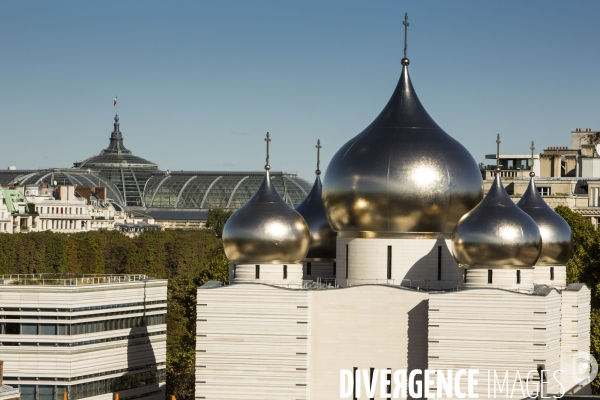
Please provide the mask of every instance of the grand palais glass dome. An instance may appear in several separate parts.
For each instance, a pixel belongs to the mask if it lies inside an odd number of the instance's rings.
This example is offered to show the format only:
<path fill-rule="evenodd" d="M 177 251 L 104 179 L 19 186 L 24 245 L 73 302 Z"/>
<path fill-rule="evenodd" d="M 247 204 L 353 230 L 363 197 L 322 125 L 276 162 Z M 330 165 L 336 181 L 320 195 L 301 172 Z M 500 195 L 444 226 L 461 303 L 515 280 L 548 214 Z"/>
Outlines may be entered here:
<path fill-rule="evenodd" d="M 72 169 L 8 170 L 0 171 L 0 184 L 5 186 L 14 183 L 21 185 L 32 185 L 44 182 L 51 184 L 70 185 L 103 186 L 107 187 L 107 196 L 115 203 L 126 209 L 137 210 L 181 210 L 206 210 L 217 208 L 236 210 L 246 203 L 254 194 L 262 182 L 264 172 L 233 171 L 160 171 L 157 164 L 135 155 L 124 146 L 118 115 L 114 119 L 114 128 L 111 133 L 109 145 L 97 155 L 75 162 Z M 302 202 L 312 188 L 311 183 L 298 177 L 296 173 L 271 171 L 272 183 L 280 195 L 291 207 L 296 207 Z"/>

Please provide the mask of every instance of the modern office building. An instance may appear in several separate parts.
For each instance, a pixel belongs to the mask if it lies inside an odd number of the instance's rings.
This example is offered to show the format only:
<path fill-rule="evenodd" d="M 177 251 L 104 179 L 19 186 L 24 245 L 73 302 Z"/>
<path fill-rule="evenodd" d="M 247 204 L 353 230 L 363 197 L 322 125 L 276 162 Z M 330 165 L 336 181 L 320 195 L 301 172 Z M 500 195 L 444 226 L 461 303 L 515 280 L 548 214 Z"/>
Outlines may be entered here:
<path fill-rule="evenodd" d="M 329 254 L 335 253 L 335 283 L 324 283 L 302 271 L 310 253 L 322 244 L 311 237 L 317 224 L 308 226 L 273 190 L 268 164 L 261 185 L 253 198 L 230 217 L 223 231 L 224 250 L 231 263 L 230 282 L 211 282 L 197 289 L 196 399 L 303 399 L 433 397 L 425 392 L 426 385 L 437 398 L 459 398 L 434 376 L 426 376 L 425 370 L 452 370 L 456 375 L 446 376 L 466 396 L 468 388 L 466 373 L 462 380 L 458 370 L 471 370 L 477 383 L 469 391 L 481 398 L 523 398 L 540 394 L 535 385 L 544 387 L 542 394 L 589 393 L 589 381 L 571 366 L 581 364 L 577 357 L 590 351 L 590 290 L 583 284 L 566 284 L 566 264 L 572 248 L 570 227 L 541 198 L 531 178 L 517 206 L 508 195 L 497 172 L 485 198 L 481 170 L 468 151 L 435 123 L 418 100 L 408 74 L 409 59 L 403 58 L 400 82 L 382 112 L 368 127 L 341 147 L 329 163 L 322 188 L 322 202 L 315 202 L 301 215 L 314 215 L 324 212 L 337 240 L 327 245 Z M 492 370 L 510 382 L 498 390 Z M 497 387 L 490 397 L 487 389 Z"/>
<path fill-rule="evenodd" d="M 141 275 L 97 275 L 75 276 L 53 275 L 13 275 L 0 277 L 0 349 L 4 363 L 4 383 L 20 390 L 22 400 L 61 400 L 65 391 L 71 400 L 90 398 L 111 400 L 114 393 L 119 393 L 121 399 L 164 399 L 165 393 L 167 281 L 154 279 Z"/>

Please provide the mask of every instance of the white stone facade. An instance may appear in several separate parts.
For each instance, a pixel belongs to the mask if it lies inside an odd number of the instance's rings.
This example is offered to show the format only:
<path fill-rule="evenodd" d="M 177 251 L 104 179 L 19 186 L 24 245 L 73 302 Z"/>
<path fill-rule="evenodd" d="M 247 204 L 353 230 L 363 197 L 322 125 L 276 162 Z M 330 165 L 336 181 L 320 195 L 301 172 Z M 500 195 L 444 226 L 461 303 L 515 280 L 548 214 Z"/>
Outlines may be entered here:
<path fill-rule="evenodd" d="M 450 239 L 443 239 L 383 238 L 355 238 L 337 237 L 336 279 L 341 287 L 360 284 L 391 284 L 423 289 L 447 289 L 456 287 L 462 273 L 452 255 Z"/>
<path fill-rule="evenodd" d="M 143 276 L 129 276 L 125 275 L 59 279 L 44 277 L 33 279 L 18 278 L 22 284 L 10 285 L 17 277 L 5 277 L 0 288 L 0 302 L 2 309 L 0 340 L 2 357 L 4 361 L 4 383 L 20 388 L 23 400 L 60 400 L 66 390 L 70 400 L 89 398 L 110 400 L 117 391 L 121 398 L 165 399 L 166 325 L 164 319 L 166 311 L 167 281 L 147 279 Z"/>
<path fill-rule="evenodd" d="M 589 312 L 590 292 L 584 285 L 572 286 L 562 291 L 546 286 L 525 293 L 493 287 L 443 292 L 430 292 L 387 285 L 358 285 L 344 288 L 316 290 L 296 290 L 263 284 L 235 284 L 230 286 L 198 288 L 197 329 L 196 399 L 331 399 L 340 397 L 340 370 L 390 369 L 394 372 L 399 370 L 452 369 L 479 369 L 477 393 L 487 399 L 487 371 L 497 371 L 501 382 L 507 370 L 511 387 L 517 370 L 522 376 L 524 386 L 527 373 L 541 364 L 553 374 L 561 368 L 566 371 L 557 375 L 568 392 L 588 393 L 589 388 L 577 387 L 571 374 L 572 355 L 577 351 L 589 351 Z M 556 380 L 549 379 L 544 392 L 560 394 L 561 390 Z M 539 377 L 530 374 L 530 392 L 535 392 L 534 382 Z M 497 398 L 508 397 L 497 389 Z M 381 399 L 378 386 L 374 399 Z"/>

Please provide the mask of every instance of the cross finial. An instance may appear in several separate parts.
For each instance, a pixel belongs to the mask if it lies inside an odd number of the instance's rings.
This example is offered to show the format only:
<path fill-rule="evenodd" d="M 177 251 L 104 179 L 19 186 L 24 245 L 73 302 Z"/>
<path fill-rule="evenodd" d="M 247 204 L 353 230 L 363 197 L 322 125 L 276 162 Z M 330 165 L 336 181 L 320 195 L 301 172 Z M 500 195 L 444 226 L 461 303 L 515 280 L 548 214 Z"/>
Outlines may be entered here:
<path fill-rule="evenodd" d="M 320 150 L 322 147 L 320 144 L 320 139 L 318 139 L 317 143 L 318 144 L 314 147 L 317 148 L 317 164 L 316 175 L 320 175 L 321 174 L 320 167 Z"/>
<path fill-rule="evenodd" d="M 496 151 L 497 159 L 497 169 L 499 169 L 500 165 L 500 145 L 501 141 L 500 140 L 500 135 L 498 132 L 496 141 L 497 147 L 497 153 Z"/>
<path fill-rule="evenodd" d="M 266 137 L 264 140 L 266 143 L 266 161 L 265 170 L 270 170 L 269 159 L 269 142 L 271 142 L 270 136 L 269 132 L 266 133 Z"/>
<path fill-rule="evenodd" d="M 408 15 L 409 14 L 405 13 L 404 20 L 402 23 L 404 26 L 404 58 L 407 58 L 407 30 L 409 25 L 408 20 Z"/>
<path fill-rule="evenodd" d="M 533 173 L 534 159 L 534 149 L 535 151 L 534 141 L 532 141 L 531 144 L 530 148 L 531 152 L 531 169 Z"/>

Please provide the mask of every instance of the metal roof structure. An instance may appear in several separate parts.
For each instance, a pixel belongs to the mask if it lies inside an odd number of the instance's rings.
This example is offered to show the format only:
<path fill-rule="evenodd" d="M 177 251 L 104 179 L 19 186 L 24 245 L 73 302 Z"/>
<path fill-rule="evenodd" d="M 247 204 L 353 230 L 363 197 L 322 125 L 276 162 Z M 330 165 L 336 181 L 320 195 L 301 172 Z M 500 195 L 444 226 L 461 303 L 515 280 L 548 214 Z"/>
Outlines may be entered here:
<path fill-rule="evenodd" d="M 107 188 L 107 197 L 123 209 L 140 210 L 173 210 L 179 212 L 186 210 L 204 211 L 215 208 L 230 210 L 236 210 L 246 203 L 254 194 L 262 182 L 264 171 L 226 171 L 183 171 L 175 172 L 159 170 L 157 164 L 135 155 L 124 146 L 118 115 L 114 119 L 114 128 L 111 133 L 109 145 L 97 155 L 74 163 L 74 167 L 70 169 L 0 170 L 0 184 L 5 186 L 12 183 L 20 185 L 39 185 L 43 182 L 53 185 L 78 185 L 103 186 Z M 296 207 L 302 202 L 311 189 L 311 183 L 298 177 L 294 172 L 270 172 L 273 184 L 279 194 L 292 207 Z M 172 219 L 187 219 L 182 215 L 177 217 L 172 213 Z M 199 215 L 194 215 L 192 219 L 197 219 Z"/>

